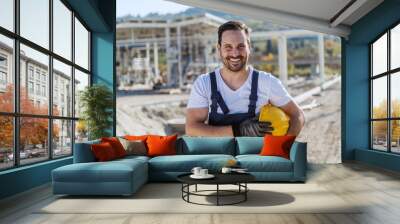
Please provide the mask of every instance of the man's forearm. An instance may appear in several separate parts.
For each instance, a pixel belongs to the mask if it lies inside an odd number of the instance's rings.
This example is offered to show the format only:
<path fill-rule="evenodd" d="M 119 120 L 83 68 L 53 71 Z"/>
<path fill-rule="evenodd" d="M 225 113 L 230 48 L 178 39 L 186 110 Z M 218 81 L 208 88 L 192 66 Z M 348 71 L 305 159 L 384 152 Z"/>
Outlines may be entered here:
<path fill-rule="evenodd" d="M 208 125 L 204 123 L 198 123 L 196 124 L 186 125 L 185 130 L 186 128 L 186 134 L 190 136 L 233 136 L 232 128 L 233 127 L 229 125 L 227 126 L 214 126 Z"/>
<path fill-rule="evenodd" d="M 290 124 L 289 129 L 287 133 L 287 135 L 293 135 L 298 136 L 300 133 L 304 125 L 305 121 L 304 115 L 303 113 L 299 113 L 299 114 L 290 118 Z"/>

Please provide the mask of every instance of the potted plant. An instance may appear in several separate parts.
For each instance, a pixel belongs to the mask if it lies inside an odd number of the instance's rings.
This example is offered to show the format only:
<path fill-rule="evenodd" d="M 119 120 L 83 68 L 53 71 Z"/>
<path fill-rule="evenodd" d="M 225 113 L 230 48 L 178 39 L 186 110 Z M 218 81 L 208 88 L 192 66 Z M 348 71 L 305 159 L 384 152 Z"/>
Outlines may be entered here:
<path fill-rule="evenodd" d="M 112 93 L 109 88 L 104 85 L 100 84 L 96 84 L 87 87 L 80 93 L 79 104 L 81 111 L 81 119 L 84 121 L 81 121 L 77 124 L 84 124 L 87 128 L 88 136 L 89 140 L 97 139 L 106 136 L 110 136 L 110 134 L 107 130 L 112 126 L 113 104 L 113 97 Z"/>

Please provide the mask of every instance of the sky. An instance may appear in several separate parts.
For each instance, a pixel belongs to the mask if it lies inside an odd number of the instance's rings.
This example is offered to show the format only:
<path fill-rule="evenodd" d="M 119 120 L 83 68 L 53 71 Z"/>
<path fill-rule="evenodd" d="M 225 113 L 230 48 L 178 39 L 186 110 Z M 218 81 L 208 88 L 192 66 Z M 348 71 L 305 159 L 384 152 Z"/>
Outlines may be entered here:
<path fill-rule="evenodd" d="M 187 6 L 163 0 L 141 0 L 143 1 L 137 0 L 117 0 L 117 17 L 123 16 L 127 14 L 144 16 L 151 12 L 157 12 L 161 14 L 171 13 L 175 13 L 183 11 L 189 7 Z"/>

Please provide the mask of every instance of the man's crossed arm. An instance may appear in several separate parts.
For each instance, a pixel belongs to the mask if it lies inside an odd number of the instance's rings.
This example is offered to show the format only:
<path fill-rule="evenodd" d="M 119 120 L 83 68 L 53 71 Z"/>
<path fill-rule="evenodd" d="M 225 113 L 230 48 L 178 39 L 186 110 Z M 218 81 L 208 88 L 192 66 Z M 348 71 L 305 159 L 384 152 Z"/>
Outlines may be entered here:
<path fill-rule="evenodd" d="M 220 126 L 212 126 L 204 123 L 208 117 L 208 108 L 188 108 L 186 114 L 186 119 L 185 130 L 187 135 L 192 136 L 226 136 L 243 135 L 252 136 L 262 136 L 269 133 L 273 130 L 269 125 L 269 123 L 258 122 L 258 116 L 254 119 L 250 119 L 243 122 L 232 129 L 232 125 Z M 290 118 L 290 125 L 288 130 L 287 135 L 293 135 L 297 136 L 300 132 L 305 123 L 305 119 L 303 111 L 299 107 L 295 102 L 291 101 L 290 102 L 280 107 Z"/>

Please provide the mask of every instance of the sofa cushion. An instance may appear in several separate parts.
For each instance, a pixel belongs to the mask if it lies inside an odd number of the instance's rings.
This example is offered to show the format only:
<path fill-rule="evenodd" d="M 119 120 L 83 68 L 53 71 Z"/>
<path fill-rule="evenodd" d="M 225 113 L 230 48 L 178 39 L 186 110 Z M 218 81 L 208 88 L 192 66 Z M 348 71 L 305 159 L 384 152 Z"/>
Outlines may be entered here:
<path fill-rule="evenodd" d="M 67 165 L 56 169 L 52 171 L 53 181 L 64 182 L 128 182 L 132 181 L 133 173 L 142 172 L 147 172 L 147 162 L 137 159 L 131 159 L 130 161 L 126 160 L 119 160 L 104 162 L 79 163 Z M 147 176 L 147 173 L 142 173 Z"/>
<path fill-rule="evenodd" d="M 114 151 L 117 158 L 121 158 L 126 156 L 126 152 L 123 146 L 117 137 L 104 137 L 102 138 L 101 139 L 102 143 L 105 142 L 106 142 L 110 143 Z"/>
<path fill-rule="evenodd" d="M 264 144 L 262 149 L 260 153 L 261 156 L 279 156 L 288 159 L 290 159 L 290 149 L 296 137 L 297 136 L 289 135 L 279 136 L 265 135 L 264 140 Z"/>
<path fill-rule="evenodd" d="M 153 172 L 156 171 L 160 171 L 167 172 L 171 171 L 178 172 L 190 172 L 193 167 L 202 167 L 208 169 L 212 172 L 218 171 L 226 164 L 229 159 L 236 159 L 230 155 L 223 155 L 207 154 L 205 155 L 184 155 L 164 156 L 154 157 L 149 160 L 149 170 Z"/>
<path fill-rule="evenodd" d="M 130 155 L 130 156 L 126 156 L 126 157 L 114 160 L 111 162 L 122 162 L 131 163 L 133 161 L 133 163 L 135 163 L 134 161 L 137 160 L 137 161 L 148 162 L 148 160 L 151 158 L 146 156 Z"/>
<path fill-rule="evenodd" d="M 118 158 L 114 149 L 113 150 L 113 146 L 108 142 L 104 142 L 97 144 L 93 144 L 91 145 L 91 149 L 96 159 L 96 161 L 100 161 L 101 162 L 113 160 L 117 158 Z"/>
<path fill-rule="evenodd" d="M 123 146 L 126 152 L 126 155 L 139 155 L 143 156 L 147 155 L 147 151 L 146 144 L 144 141 L 140 140 L 128 140 L 124 138 L 120 137 L 119 136 L 119 140 Z"/>
<path fill-rule="evenodd" d="M 233 137 L 191 137 L 185 136 L 181 137 L 177 143 L 177 154 L 193 155 L 204 154 L 219 154 L 234 155 L 235 151 L 235 143 Z"/>
<path fill-rule="evenodd" d="M 52 179 L 53 193 L 56 194 L 81 195 L 130 195 L 134 193 L 144 184 L 148 181 L 148 166 L 147 162 L 148 158 L 144 156 L 133 156 L 106 162 L 78 163 L 60 167 L 52 171 L 53 181 Z"/>
<path fill-rule="evenodd" d="M 263 142 L 264 138 L 262 137 L 236 137 L 236 143 L 237 141 L 236 148 L 236 155 L 253 154 L 258 154 L 260 153 L 263 146 Z"/>
<path fill-rule="evenodd" d="M 148 136 L 146 141 L 148 149 L 148 151 L 147 155 L 151 157 L 157 156 L 170 155 L 175 155 L 176 153 L 176 146 L 177 134 L 173 135 L 167 136 Z"/>
<path fill-rule="evenodd" d="M 131 175 L 133 170 L 131 166 L 121 163 L 101 162 L 96 163 L 82 163 L 72 164 L 53 170 L 53 180 L 61 182 L 108 182 L 106 181 L 115 182 L 126 182 L 131 180 Z"/>
<path fill-rule="evenodd" d="M 247 168 L 249 172 L 292 172 L 293 170 L 293 163 L 289 160 L 282 157 L 272 156 L 249 155 L 239 155 L 235 157 L 238 161 L 241 168 Z"/>

